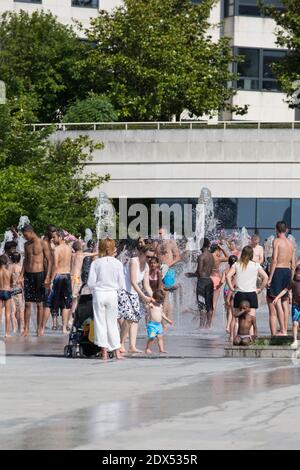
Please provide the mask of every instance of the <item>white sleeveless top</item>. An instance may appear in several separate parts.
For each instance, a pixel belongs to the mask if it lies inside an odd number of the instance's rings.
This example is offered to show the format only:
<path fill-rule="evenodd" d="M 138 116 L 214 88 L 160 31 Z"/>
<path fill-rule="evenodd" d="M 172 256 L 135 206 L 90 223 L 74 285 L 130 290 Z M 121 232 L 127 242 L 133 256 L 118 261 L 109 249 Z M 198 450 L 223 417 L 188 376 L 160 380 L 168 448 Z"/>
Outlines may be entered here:
<path fill-rule="evenodd" d="M 237 262 L 234 265 L 236 272 L 236 286 L 237 284 L 236 290 L 243 292 L 255 292 L 257 288 L 257 281 L 258 271 L 261 265 L 250 260 L 245 270 L 239 262 Z"/>
<path fill-rule="evenodd" d="M 131 283 L 130 268 L 130 263 L 135 263 L 137 266 L 136 272 L 137 280 L 137 284 L 139 284 L 143 281 L 145 274 L 145 273 L 149 272 L 149 267 L 147 263 L 146 262 L 145 267 L 143 271 L 140 270 L 140 264 L 137 256 L 129 260 L 124 266 L 125 284 L 126 291 L 133 294 L 137 294 Z"/>

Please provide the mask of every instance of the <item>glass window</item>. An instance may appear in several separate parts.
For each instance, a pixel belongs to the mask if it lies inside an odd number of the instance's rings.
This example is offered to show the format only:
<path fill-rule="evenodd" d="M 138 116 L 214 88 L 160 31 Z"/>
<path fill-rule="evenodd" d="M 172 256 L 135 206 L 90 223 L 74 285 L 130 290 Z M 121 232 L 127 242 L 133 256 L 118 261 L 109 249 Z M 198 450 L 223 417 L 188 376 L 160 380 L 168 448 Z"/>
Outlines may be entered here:
<path fill-rule="evenodd" d="M 291 217 L 291 227 L 294 228 L 300 228 L 300 199 L 294 199 L 292 200 Z"/>
<path fill-rule="evenodd" d="M 263 228 L 270 227 L 270 231 L 274 230 L 277 221 L 284 220 L 290 228 L 291 211 L 290 204 L 290 199 L 257 199 L 257 221 L 256 226 L 259 228 Z"/>
<path fill-rule="evenodd" d="M 259 59 L 260 53 L 259 49 L 238 48 L 238 55 L 242 56 L 243 62 L 239 63 L 237 70 L 240 77 L 237 83 L 239 89 L 251 90 L 255 90 L 259 89 Z"/>
<path fill-rule="evenodd" d="M 255 227 L 256 223 L 256 199 L 252 198 L 251 199 L 245 198 L 240 198 L 239 200 L 238 198 L 237 209 L 237 226 L 238 228 L 247 227 Z"/>
<path fill-rule="evenodd" d="M 281 61 L 286 55 L 286 51 L 274 50 L 263 50 L 263 78 L 266 79 L 276 79 L 272 66 L 272 65 L 277 63 Z"/>
<path fill-rule="evenodd" d="M 238 13 L 240 15 L 258 16 L 262 15 L 261 14 L 260 10 L 257 4 L 257 0 L 239 0 L 239 4 Z"/>
<path fill-rule="evenodd" d="M 99 0 L 72 0 L 72 6 L 76 6 L 92 8 L 97 8 L 99 3 Z"/>

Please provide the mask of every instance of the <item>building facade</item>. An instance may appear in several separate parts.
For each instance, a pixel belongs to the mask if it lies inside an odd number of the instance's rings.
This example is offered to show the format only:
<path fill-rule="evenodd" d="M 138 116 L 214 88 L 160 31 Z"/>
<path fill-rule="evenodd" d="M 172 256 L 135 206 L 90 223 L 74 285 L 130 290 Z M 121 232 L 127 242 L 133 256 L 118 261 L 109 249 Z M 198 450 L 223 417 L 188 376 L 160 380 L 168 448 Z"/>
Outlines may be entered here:
<path fill-rule="evenodd" d="M 275 22 L 270 18 L 263 16 L 257 5 L 257 0 L 220 0 L 213 8 L 211 14 L 211 22 L 214 26 L 223 20 L 222 27 L 212 27 L 210 33 L 214 41 L 224 35 L 231 38 L 231 43 L 235 52 L 245 57 L 244 62 L 237 67 L 241 77 L 237 83 L 232 85 L 239 90 L 232 100 L 232 104 L 240 106 L 249 105 L 249 111 L 244 117 L 237 116 L 233 113 L 224 113 L 219 117 L 223 120 L 279 121 L 284 122 L 296 120 L 300 118 L 286 103 L 285 96 L 280 89 L 269 64 L 280 59 L 286 53 L 275 45 Z M 123 0 L 0 0 L 0 14 L 7 10 L 14 11 L 24 10 L 30 12 L 36 9 L 50 10 L 63 24 L 72 24 L 73 20 L 79 20 L 87 27 L 91 18 L 97 17 L 99 9 L 110 10 L 121 4 Z M 270 3 L 282 9 L 281 0 L 264 0 L 266 4 Z M 202 0 L 190 0 L 194 3 L 201 3 Z"/>

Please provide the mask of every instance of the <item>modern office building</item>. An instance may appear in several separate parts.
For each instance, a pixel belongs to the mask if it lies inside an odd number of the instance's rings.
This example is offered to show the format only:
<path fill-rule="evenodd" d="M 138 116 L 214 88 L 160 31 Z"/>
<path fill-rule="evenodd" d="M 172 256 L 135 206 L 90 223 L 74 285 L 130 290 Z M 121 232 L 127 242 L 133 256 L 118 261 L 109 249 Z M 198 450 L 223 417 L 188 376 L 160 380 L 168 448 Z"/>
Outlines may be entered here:
<path fill-rule="evenodd" d="M 279 60 L 286 52 L 276 47 L 275 26 L 274 20 L 263 15 L 257 5 L 257 0 L 220 0 L 211 11 L 211 24 L 217 24 L 224 20 L 222 27 L 213 27 L 210 32 L 211 36 L 216 40 L 223 35 L 231 38 L 231 43 L 236 53 L 245 56 L 244 62 L 238 66 L 238 71 L 241 75 L 240 79 L 233 85 L 238 91 L 232 100 L 232 105 L 249 105 L 248 113 L 242 117 L 229 113 L 223 113 L 219 118 L 227 120 L 279 121 L 283 122 L 295 120 L 295 111 L 289 108 L 285 100 L 285 95 L 281 91 L 272 71 L 270 64 Z M 96 17 L 99 9 L 110 10 L 121 4 L 123 0 L 0 0 L 0 13 L 8 10 L 13 11 L 25 10 L 30 12 L 36 9 L 50 10 L 63 24 L 72 24 L 73 20 L 79 20 L 87 27 L 90 19 Z M 266 4 L 271 4 L 280 9 L 282 5 L 281 0 L 264 0 Z M 190 0 L 194 3 L 201 3 L 202 0 Z"/>

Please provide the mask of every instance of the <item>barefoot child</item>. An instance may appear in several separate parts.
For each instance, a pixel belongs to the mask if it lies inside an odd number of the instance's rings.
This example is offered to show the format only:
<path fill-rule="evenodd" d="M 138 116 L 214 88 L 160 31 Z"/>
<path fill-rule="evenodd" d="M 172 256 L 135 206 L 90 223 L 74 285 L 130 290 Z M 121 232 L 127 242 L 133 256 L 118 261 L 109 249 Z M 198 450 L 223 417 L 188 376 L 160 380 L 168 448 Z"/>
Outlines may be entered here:
<path fill-rule="evenodd" d="M 11 256 L 12 265 L 10 267 L 12 274 L 12 284 L 13 288 L 12 297 L 12 314 L 13 328 L 15 333 L 17 326 L 20 333 L 24 328 L 24 314 L 23 291 L 23 281 L 21 278 L 22 267 L 21 264 L 21 255 L 18 253 L 13 253 Z"/>
<path fill-rule="evenodd" d="M 295 270 L 294 276 L 289 287 L 292 292 L 292 311 L 293 333 L 293 342 L 291 345 L 291 349 L 298 349 L 298 333 L 300 318 L 300 265 L 298 265 Z M 281 291 L 274 300 L 273 303 L 275 306 L 279 299 L 283 297 L 288 293 L 289 289 L 288 288 Z"/>
<path fill-rule="evenodd" d="M 7 255 L 2 255 L 0 258 L 0 295 L 1 311 L 4 306 L 5 310 L 5 338 L 10 337 L 10 325 L 11 305 L 11 301 L 12 293 L 11 289 L 12 281 L 12 273 L 7 267 L 9 261 Z"/>
<path fill-rule="evenodd" d="M 147 316 L 148 323 L 147 324 L 147 330 L 148 340 L 146 348 L 146 354 L 151 354 L 152 352 L 151 347 L 156 337 L 158 341 L 159 353 L 167 353 L 164 349 L 163 338 L 163 332 L 162 321 L 163 319 L 167 322 L 172 325 L 173 324 L 165 315 L 163 309 L 164 298 L 164 294 L 162 290 L 158 290 L 153 293 L 153 301 L 149 305 L 149 313 Z"/>
<path fill-rule="evenodd" d="M 223 290 L 224 298 L 224 308 L 225 306 L 227 320 L 226 331 L 230 336 L 230 341 L 232 342 L 235 335 L 237 321 L 233 314 L 233 292 L 229 288 L 228 284 L 225 283 L 226 277 L 230 269 L 233 265 L 238 259 L 236 255 L 231 255 L 228 259 L 228 266 L 223 273 L 221 281 L 221 284 L 224 284 L 224 292 Z M 234 281 L 232 281 L 234 288 L 235 286 Z"/>
<path fill-rule="evenodd" d="M 239 346 L 248 346 L 257 335 L 257 331 L 256 318 L 250 314 L 251 310 L 249 302 L 245 300 L 240 303 L 239 310 L 235 315 L 238 319 L 238 330 L 237 335 L 234 339 L 233 344 Z M 252 338 L 250 333 L 253 326 L 254 334 Z"/>

